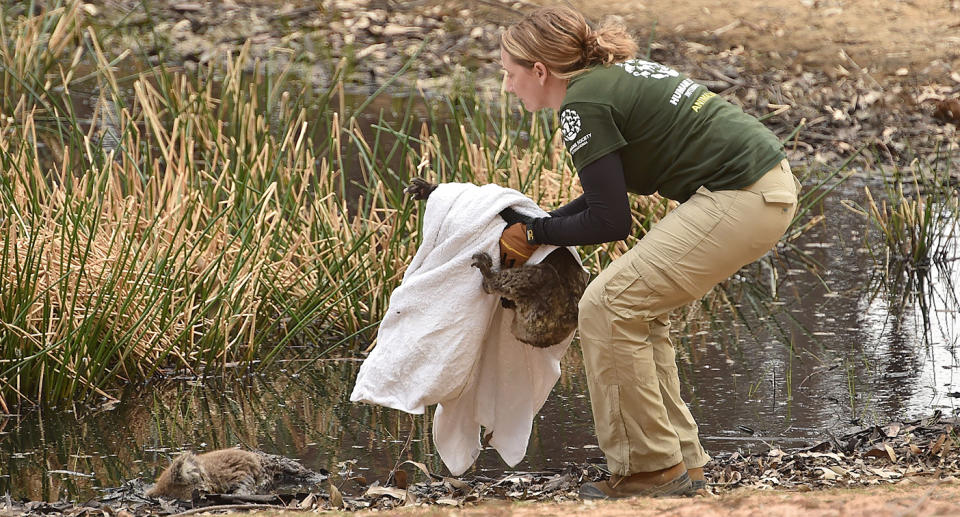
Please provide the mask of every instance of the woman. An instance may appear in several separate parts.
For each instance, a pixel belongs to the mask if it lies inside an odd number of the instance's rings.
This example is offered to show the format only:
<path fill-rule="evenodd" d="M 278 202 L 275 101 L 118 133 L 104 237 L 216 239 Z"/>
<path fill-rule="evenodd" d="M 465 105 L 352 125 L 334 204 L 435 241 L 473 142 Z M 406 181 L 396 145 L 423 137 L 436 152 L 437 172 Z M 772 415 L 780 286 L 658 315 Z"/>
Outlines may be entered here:
<path fill-rule="evenodd" d="M 607 458 L 611 479 L 581 486 L 582 498 L 683 495 L 704 486 L 703 466 L 709 459 L 698 439 L 698 428 L 681 397 L 674 349 L 669 337 L 669 311 L 702 297 L 710 288 L 769 251 L 783 234 L 795 213 L 799 186 L 791 172 L 779 139 L 751 116 L 669 67 L 633 58 L 637 45 L 622 26 L 608 24 L 593 31 L 582 15 L 569 7 L 537 9 L 502 34 L 501 51 L 507 91 L 516 94 L 528 110 L 557 109 L 563 138 L 577 171 L 585 194 L 544 218 L 532 219 L 509 209 L 500 215 L 509 223 L 500 242 L 505 263 L 523 263 L 537 244 L 582 245 L 622 240 L 630 234 L 631 215 L 628 193 L 656 193 L 681 202 L 629 251 L 604 270 L 588 287 L 579 305 L 579 330 L 598 441 Z"/>

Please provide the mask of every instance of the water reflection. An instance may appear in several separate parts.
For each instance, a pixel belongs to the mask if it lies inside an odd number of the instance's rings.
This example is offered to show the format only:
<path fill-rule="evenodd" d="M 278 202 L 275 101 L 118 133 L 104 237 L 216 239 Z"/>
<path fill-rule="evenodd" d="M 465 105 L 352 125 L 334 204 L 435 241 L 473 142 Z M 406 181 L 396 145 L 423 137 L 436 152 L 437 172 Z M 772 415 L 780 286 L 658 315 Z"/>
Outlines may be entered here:
<path fill-rule="evenodd" d="M 706 341 L 692 347 L 685 366 L 693 404 L 708 449 L 729 449 L 742 440 L 728 438 L 741 424 L 766 437 L 765 443 L 786 443 L 795 438 L 827 439 L 826 429 L 838 433 L 856 426 L 929 414 L 934 408 L 952 412 L 956 405 L 949 393 L 957 393 L 957 382 L 953 377 L 957 336 L 956 264 L 957 244 L 953 237 L 947 255 L 955 259 L 902 278 L 885 271 L 878 277 L 874 261 L 864 246 L 864 219 L 831 201 L 822 208 L 829 227 L 819 226 L 806 233 L 799 244 L 822 269 L 819 279 L 811 274 L 791 255 L 780 256 L 778 270 L 784 273 L 777 289 L 782 306 L 772 305 L 756 294 L 765 282 L 763 265 L 752 265 L 740 273 L 754 272 L 746 281 L 732 282 L 726 291 L 736 308 L 751 316 L 733 321 Z M 851 183 L 832 197 L 859 200 L 863 186 Z"/>
<path fill-rule="evenodd" d="M 776 253 L 746 268 L 720 292 L 686 314 L 673 327 L 685 393 L 699 424 L 705 447 L 712 452 L 801 446 L 862 425 L 922 416 L 934 409 L 954 412 L 960 384 L 957 378 L 958 308 L 956 287 L 960 282 L 957 240 L 949 242 L 949 261 L 921 270 L 885 271 L 880 275 L 864 246 L 863 219 L 832 201 L 822 207 L 830 227 L 816 226 L 795 243 L 809 254 L 803 260 L 794 253 Z M 446 472 L 432 447 L 430 415 L 418 416 L 347 402 L 360 361 L 352 359 L 326 360 L 303 368 L 306 360 L 292 359 L 273 371 L 228 382 L 181 379 L 160 385 L 132 386 L 120 404 L 87 411 L 61 406 L 0 420 L 0 492 L 31 499 L 88 499 L 131 478 L 152 479 L 180 449 L 205 450 L 240 445 L 300 459 L 308 467 L 338 472 L 340 463 L 356 460 L 355 469 L 369 480 L 383 479 L 398 462 L 408 459 L 425 463 L 434 472 Z M 579 347 L 575 343 L 565 359 L 560 380 L 534 424 L 527 457 L 515 470 L 543 470 L 562 466 L 564 462 L 603 461 L 596 444 Z M 507 469 L 495 451 L 485 450 L 470 475 L 499 475 Z M 856 199 L 862 189 L 851 184 L 832 197 Z M 807 269 L 812 260 L 822 266 L 818 278 Z M 311 350 L 305 347 L 298 355 L 309 358 Z"/>

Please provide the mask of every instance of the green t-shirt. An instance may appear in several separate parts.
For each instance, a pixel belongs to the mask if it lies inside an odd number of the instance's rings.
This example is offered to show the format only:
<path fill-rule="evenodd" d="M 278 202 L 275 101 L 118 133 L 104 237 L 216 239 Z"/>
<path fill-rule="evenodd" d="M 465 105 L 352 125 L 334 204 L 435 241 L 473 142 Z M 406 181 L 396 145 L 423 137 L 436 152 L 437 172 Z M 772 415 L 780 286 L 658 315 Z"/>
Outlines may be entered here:
<path fill-rule="evenodd" d="M 675 70 L 657 63 L 640 60 L 631 60 L 610 66 L 595 67 L 571 79 L 560 110 L 561 134 L 578 171 L 603 155 L 619 150 L 628 190 L 641 194 L 659 193 L 670 199 L 685 201 L 702 185 L 713 191 L 743 188 L 753 183 L 785 157 L 782 145 L 778 138 L 755 118 Z"/>

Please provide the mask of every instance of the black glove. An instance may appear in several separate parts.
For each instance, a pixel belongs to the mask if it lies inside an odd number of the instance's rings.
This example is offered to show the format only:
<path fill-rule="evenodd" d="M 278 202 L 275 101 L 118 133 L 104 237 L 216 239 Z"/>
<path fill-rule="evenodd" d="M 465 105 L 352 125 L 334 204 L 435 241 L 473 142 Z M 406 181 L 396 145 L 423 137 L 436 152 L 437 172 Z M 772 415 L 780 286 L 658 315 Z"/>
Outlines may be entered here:
<path fill-rule="evenodd" d="M 511 207 L 507 207 L 499 213 L 500 217 L 504 219 L 509 226 L 519 222 L 524 224 L 525 226 L 530 224 L 535 218 L 533 217 L 521 214 Z"/>
<path fill-rule="evenodd" d="M 538 218 L 522 214 L 518 212 L 511 207 L 507 207 L 499 213 L 500 217 L 506 221 L 508 230 L 517 223 L 521 223 L 523 230 L 523 236 L 529 245 L 534 246 L 540 244 L 535 240 L 533 231 L 534 223 Z M 505 229 L 505 235 L 508 233 Z M 502 238 L 500 243 L 503 243 Z"/>

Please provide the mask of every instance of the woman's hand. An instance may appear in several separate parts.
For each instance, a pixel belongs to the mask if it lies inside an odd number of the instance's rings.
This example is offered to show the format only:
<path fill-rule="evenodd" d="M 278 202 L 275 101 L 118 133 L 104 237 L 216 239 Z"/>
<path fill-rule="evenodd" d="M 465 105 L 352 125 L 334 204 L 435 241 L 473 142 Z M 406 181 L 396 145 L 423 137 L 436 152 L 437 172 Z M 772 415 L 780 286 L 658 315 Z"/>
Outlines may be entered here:
<path fill-rule="evenodd" d="M 518 223 L 528 224 L 534 220 L 533 217 L 521 214 L 511 207 L 507 207 L 498 214 L 507 222 L 508 226 Z"/>
<path fill-rule="evenodd" d="M 523 265 L 529 258 L 536 249 L 538 245 L 529 244 L 526 239 L 526 226 L 522 223 L 515 223 L 506 227 L 501 236 L 500 241 L 500 251 L 501 265 L 504 269 Z"/>
<path fill-rule="evenodd" d="M 523 265 L 537 248 L 536 244 L 529 242 L 528 235 L 528 226 L 535 218 L 521 214 L 509 207 L 500 212 L 500 216 L 506 221 L 508 226 L 504 230 L 500 239 L 500 249 L 501 267 L 508 268 Z"/>

